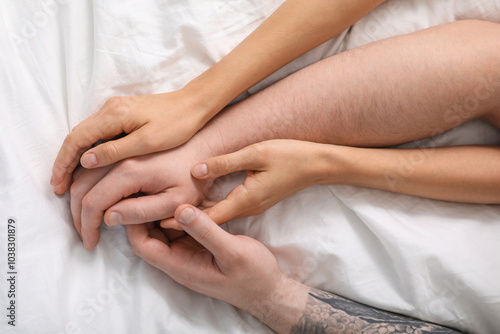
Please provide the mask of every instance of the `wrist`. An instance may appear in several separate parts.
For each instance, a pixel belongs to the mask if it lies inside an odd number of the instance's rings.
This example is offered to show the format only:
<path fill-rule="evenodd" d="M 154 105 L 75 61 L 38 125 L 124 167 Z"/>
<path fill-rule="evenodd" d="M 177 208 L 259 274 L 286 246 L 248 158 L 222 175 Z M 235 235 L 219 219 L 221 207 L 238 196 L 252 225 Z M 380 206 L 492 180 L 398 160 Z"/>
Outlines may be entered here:
<path fill-rule="evenodd" d="M 321 162 L 318 174 L 318 184 L 341 185 L 347 185 L 383 189 L 386 182 L 385 176 L 392 161 L 396 161 L 394 156 L 390 156 L 384 155 L 380 149 L 351 147 L 347 146 L 327 145 L 320 160 Z"/>
<path fill-rule="evenodd" d="M 291 329 L 298 321 L 302 315 L 306 306 L 309 289 L 308 287 L 282 274 L 281 280 L 265 295 L 266 297 L 257 300 L 243 309 L 251 314 L 278 333 L 288 333 Z"/>
<path fill-rule="evenodd" d="M 191 111 L 196 113 L 195 117 L 202 121 L 202 125 L 200 128 L 205 124 L 223 108 L 223 106 L 220 107 L 214 100 L 213 95 L 209 92 L 210 88 L 207 87 L 209 84 L 202 81 L 194 81 L 198 79 L 194 79 L 194 80 L 188 83 L 187 85 L 180 89 L 181 94 L 189 98 L 192 103 L 189 107 Z"/>
<path fill-rule="evenodd" d="M 189 82 L 183 89 L 184 90 L 198 97 L 199 104 L 200 104 L 208 117 L 207 121 L 213 117 L 225 107 L 245 89 L 239 89 L 234 80 L 230 80 L 226 77 L 221 77 L 221 71 L 217 68 L 219 64 L 216 64 Z"/>
<path fill-rule="evenodd" d="M 349 157 L 352 152 L 349 151 L 353 148 L 329 144 L 315 144 L 317 145 L 312 162 L 314 163 L 310 163 L 310 172 L 311 184 L 333 185 L 338 184 L 349 184 L 355 173 L 356 173 L 355 164 Z"/>

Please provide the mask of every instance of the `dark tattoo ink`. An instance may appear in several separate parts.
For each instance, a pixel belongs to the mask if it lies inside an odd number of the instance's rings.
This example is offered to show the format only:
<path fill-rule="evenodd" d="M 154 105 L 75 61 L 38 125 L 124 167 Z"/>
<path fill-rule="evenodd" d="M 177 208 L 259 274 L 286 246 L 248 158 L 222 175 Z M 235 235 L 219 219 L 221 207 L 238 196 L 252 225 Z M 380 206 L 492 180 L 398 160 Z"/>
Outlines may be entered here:
<path fill-rule="evenodd" d="M 441 326 L 434 324 L 366 306 L 332 294 L 317 290 L 313 290 L 308 296 L 307 304 L 302 317 L 298 322 L 291 330 L 292 334 L 301 333 L 348 333 L 356 334 L 360 333 L 369 334 L 395 333 L 434 334 L 443 334 L 460 333 L 460 332 Z"/>

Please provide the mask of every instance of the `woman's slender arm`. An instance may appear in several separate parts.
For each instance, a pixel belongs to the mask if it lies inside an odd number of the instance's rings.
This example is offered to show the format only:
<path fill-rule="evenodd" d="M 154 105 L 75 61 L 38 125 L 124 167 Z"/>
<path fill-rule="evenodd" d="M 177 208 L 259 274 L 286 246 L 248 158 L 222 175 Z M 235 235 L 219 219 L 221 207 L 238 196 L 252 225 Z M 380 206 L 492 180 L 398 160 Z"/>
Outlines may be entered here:
<path fill-rule="evenodd" d="M 318 0 L 287 0 L 277 10 L 240 44 L 213 66 L 194 80 L 189 85 L 197 86 L 210 103 L 210 118 L 214 115 L 238 95 L 299 56 L 339 34 L 380 4 L 386 0 L 338 0 L 334 1 Z"/>
<path fill-rule="evenodd" d="M 71 176 L 79 161 L 86 168 L 102 167 L 129 157 L 143 155 L 176 147 L 187 141 L 215 115 L 232 100 L 244 91 L 299 56 L 340 33 L 385 0 L 287 0 L 259 27 L 226 56 L 208 70 L 190 82 L 181 90 L 169 93 L 135 97 L 115 97 L 107 101 L 100 110 L 74 128 L 66 138 L 54 163 L 51 183 L 55 188 L 55 192 L 61 194 L 65 192 L 71 183 Z M 93 144 L 99 140 L 112 138 L 124 132 L 129 135 L 91 148 Z"/>
<path fill-rule="evenodd" d="M 412 149 L 359 148 L 291 140 L 272 140 L 254 144 L 234 153 L 211 158 L 193 167 L 191 175 L 201 179 L 212 179 L 235 171 L 247 170 L 246 181 L 229 193 L 226 198 L 207 209 L 207 213 L 219 224 L 235 218 L 260 214 L 286 197 L 313 184 L 349 185 L 366 187 L 446 201 L 489 204 L 500 204 L 500 147 L 488 146 L 465 146 Z M 165 227 L 178 228 L 173 220 L 169 219 L 161 224 Z"/>
<path fill-rule="evenodd" d="M 346 184 L 373 188 L 441 200 L 457 202 L 493 204 L 500 204 L 500 147 L 490 146 L 462 146 L 435 148 L 405 149 L 370 149 L 335 146 L 325 156 L 322 173 L 324 177 L 320 182 L 326 184 Z M 342 166 L 339 174 L 338 166 Z"/>

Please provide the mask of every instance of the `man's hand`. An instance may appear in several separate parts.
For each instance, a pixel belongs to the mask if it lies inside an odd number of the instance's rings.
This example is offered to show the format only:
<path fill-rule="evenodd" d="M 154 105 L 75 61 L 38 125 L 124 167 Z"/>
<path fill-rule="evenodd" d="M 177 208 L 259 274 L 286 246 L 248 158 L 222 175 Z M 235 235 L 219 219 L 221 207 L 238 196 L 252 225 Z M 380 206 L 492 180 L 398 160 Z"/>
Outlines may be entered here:
<path fill-rule="evenodd" d="M 334 294 L 311 288 L 287 277 L 280 271 L 276 259 L 266 247 L 257 241 L 248 237 L 239 235 L 231 235 L 218 226 L 203 212 L 189 205 L 182 205 L 175 211 L 175 219 L 188 236 L 171 235 L 171 230 L 164 231 L 153 224 L 131 225 L 126 227 L 129 240 L 133 251 L 149 263 L 163 271 L 176 281 L 195 291 L 227 302 L 252 314 L 278 333 L 310 333 L 319 328 L 329 333 L 378 333 L 382 332 L 413 333 L 423 332 L 434 333 L 458 333 L 453 330 L 419 320 L 373 308 L 344 298 Z"/>
<path fill-rule="evenodd" d="M 293 140 L 271 140 L 252 145 L 233 153 L 211 158 L 193 167 L 192 175 L 199 179 L 213 179 L 232 172 L 246 170 L 247 174 L 245 182 L 231 191 L 226 198 L 205 211 L 216 223 L 221 224 L 235 218 L 260 214 L 290 195 L 309 186 L 320 182 L 324 164 L 321 153 L 326 149 L 330 149 L 331 145 L 320 144 Z M 163 227 L 175 227 L 175 221 L 169 220 L 161 223 Z"/>
<path fill-rule="evenodd" d="M 75 127 L 67 136 L 54 163 L 53 168 L 51 183 L 55 188 L 56 193 L 61 194 L 67 191 L 71 183 L 71 176 L 79 161 L 86 168 L 93 168 L 106 166 L 129 157 L 139 156 L 176 147 L 187 141 L 208 121 L 206 109 L 201 106 L 203 102 L 197 101 L 192 94 L 184 90 L 180 90 L 170 93 L 142 96 L 132 96 L 114 97 L 108 100 L 100 110 Z M 92 145 L 101 140 L 108 140 L 123 133 L 128 135 L 116 140 L 111 140 L 92 148 Z"/>
<path fill-rule="evenodd" d="M 168 151 L 145 156 L 127 159 L 114 165 L 90 170 L 78 170 L 75 174 L 76 178 L 71 188 L 71 209 L 75 227 L 82 238 L 85 247 L 90 250 L 97 245 L 99 238 L 99 227 L 103 219 L 108 226 L 146 223 L 166 218 L 172 217 L 175 209 L 182 203 L 199 204 L 210 188 L 212 180 L 195 180 L 190 174 L 190 167 L 202 156 L 206 158 L 205 151 L 202 146 L 198 149 L 190 149 L 190 145 L 186 144 L 178 148 Z"/>
<path fill-rule="evenodd" d="M 263 244 L 249 237 L 238 235 L 231 235 L 218 226 L 203 212 L 189 205 L 181 205 L 175 212 L 175 218 L 188 235 L 170 241 L 161 228 L 157 228 L 154 224 L 130 225 L 126 227 L 128 236 L 133 252 L 154 266 L 163 271 L 177 282 L 195 291 L 227 302 L 252 314 L 272 327 L 289 326 L 292 321 L 298 319 L 305 305 L 306 293 L 303 286 L 282 274 L 274 256 Z M 274 312 L 275 308 L 282 308 L 283 314 Z M 279 321 L 285 319 L 289 321 Z"/>

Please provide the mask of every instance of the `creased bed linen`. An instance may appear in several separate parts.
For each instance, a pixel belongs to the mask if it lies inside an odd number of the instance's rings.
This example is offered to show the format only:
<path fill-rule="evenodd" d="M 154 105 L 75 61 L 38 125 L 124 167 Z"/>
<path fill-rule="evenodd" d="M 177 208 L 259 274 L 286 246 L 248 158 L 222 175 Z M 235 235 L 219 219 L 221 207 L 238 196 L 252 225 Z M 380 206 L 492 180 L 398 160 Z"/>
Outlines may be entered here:
<path fill-rule="evenodd" d="M 84 250 L 72 226 L 68 195 L 56 197 L 48 183 L 53 161 L 64 138 L 71 128 L 95 111 L 111 96 L 165 92 L 180 88 L 227 53 L 277 8 L 282 1 L 235 0 L 175 1 L 150 0 L 138 1 L 19 0 L 0 2 L 0 269 L 1 333 L 230 333 L 271 332 L 266 327 L 247 314 L 219 301 L 192 292 L 176 283 L 132 254 L 123 229 L 103 227 L 100 244 L 92 253 Z M 260 216 L 240 219 L 226 225 L 228 230 L 258 238 L 274 252 L 283 271 L 309 285 L 331 291 L 367 304 L 441 323 L 474 333 L 496 333 L 500 327 L 500 267 L 496 259 L 500 236 L 500 210 L 498 206 L 468 205 L 441 202 L 347 186 L 313 186 L 287 199 Z M 252 94 L 279 79 L 313 62 L 341 51 L 381 39 L 460 19 L 482 19 L 500 22 L 500 1 L 394 0 L 382 5 L 338 37 L 304 55 L 242 95 Z M 480 122 L 474 122 L 440 136 L 439 144 L 500 143 L 499 132 Z M 8 275 L 8 221 L 15 221 L 15 275 Z M 226 191 L 242 180 L 240 174 L 219 179 L 216 185 Z M 15 300 L 15 327 L 8 324 L 9 304 Z M 15 276 L 15 298 L 8 297 L 11 276 Z M 423 141 L 412 145 L 434 144 Z"/>

